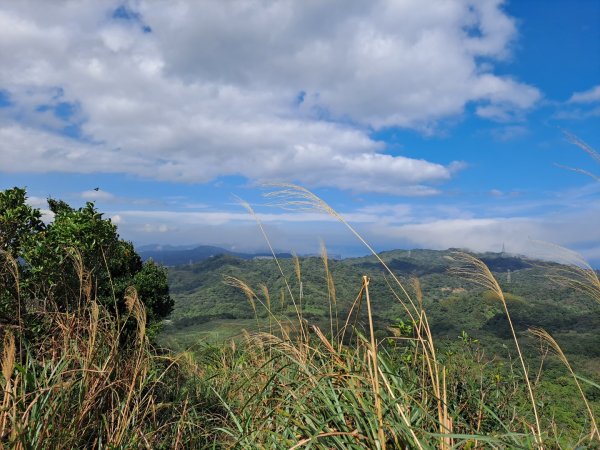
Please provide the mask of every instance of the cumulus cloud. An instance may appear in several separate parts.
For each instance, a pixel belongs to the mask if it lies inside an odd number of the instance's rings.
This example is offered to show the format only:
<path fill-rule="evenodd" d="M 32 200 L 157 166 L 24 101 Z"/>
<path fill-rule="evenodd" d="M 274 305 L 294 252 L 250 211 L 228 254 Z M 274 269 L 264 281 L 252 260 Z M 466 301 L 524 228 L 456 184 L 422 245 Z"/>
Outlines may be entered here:
<path fill-rule="evenodd" d="M 554 116 L 554 118 L 564 120 L 583 120 L 600 116 L 600 84 L 587 90 L 573 93 L 567 101 L 561 104 Z"/>
<path fill-rule="evenodd" d="M 598 85 L 586 91 L 573 93 L 567 103 L 589 103 L 600 102 L 600 85 Z"/>
<path fill-rule="evenodd" d="M 480 116 L 501 121 L 518 120 L 541 96 L 537 89 L 506 76 L 493 74 L 493 61 L 507 58 L 517 33 L 514 22 L 503 10 L 501 0 L 436 0 L 424 8 L 420 1 L 282 1 L 267 3 L 258 0 L 170 2 L 167 8 L 141 0 L 128 12 L 117 2 L 65 2 L 58 6 L 44 2 L 6 2 L 0 8 L 0 85 L 11 104 L 0 108 L 0 163 L 3 171 L 125 172 L 168 181 L 206 182 L 225 175 L 240 175 L 254 181 L 281 180 L 360 191 L 407 195 L 437 194 L 439 184 L 450 179 L 458 167 L 386 153 L 383 144 L 371 138 L 370 132 L 386 126 L 428 130 L 444 119 L 462 115 L 467 104 L 474 103 Z"/>

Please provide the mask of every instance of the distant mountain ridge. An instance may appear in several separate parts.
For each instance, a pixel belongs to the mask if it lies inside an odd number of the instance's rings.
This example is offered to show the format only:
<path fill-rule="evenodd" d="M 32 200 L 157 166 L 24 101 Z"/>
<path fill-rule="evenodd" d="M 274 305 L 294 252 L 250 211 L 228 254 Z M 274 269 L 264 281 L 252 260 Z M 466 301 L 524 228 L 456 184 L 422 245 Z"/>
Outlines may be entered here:
<path fill-rule="evenodd" d="M 221 247 L 205 245 L 197 246 L 191 248 L 184 246 L 174 246 L 147 245 L 138 248 L 138 252 L 143 260 L 152 259 L 156 262 L 166 266 L 174 266 L 190 264 L 194 264 L 219 255 L 228 255 L 237 257 L 241 259 L 248 260 L 259 258 L 269 258 L 273 256 L 269 253 L 249 253 L 235 252 Z M 288 253 L 277 253 L 277 258 L 291 258 L 292 255 Z"/>
<path fill-rule="evenodd" d="M 186 246 L 179 246 L 152 244 L 138 247 L 138 252 L 143 260 L 152 259 L 156 262 L 169 267 L 194 264 L 198 263 L 219 255 L 227 255 L 239 258 L 243 260 L 262 259 L 271 259 L 273 254 L 266 252 L 249 253 L 238 252 L 221 247 L 208 245 Z M 432 260 L 439 259 L 440 255 L 447 254 L 455 248 L 444 251 L 420 249 L 412 250 L 392 250 L 381 252 L 381 255 L 392 258 L 391 265 L 392 269 L 408 273 L 425 273 L 436 272 L 435 266 L 440 263 L 434 263 L 431 268 Z M 509 270 L 518 270 L 532 266 L 527 257 L 502 253 L 484 253 L 479 256 L 492 270 L 501 272 Z M 381 267 L 375 260 L 371 261 L 371 256 L 359 257 L 347 258 L 348 261 L 360 261 L 365 258 L 364 266 Z M 293 257 L 291 253 L 278 252 L 276 256 L 284 259 Z M 330 255 L 329 259 L 342 259 L 339 255 Z M 319 255 L 299 255 L 303 257 L 320 256 Z M 427 266 L 427 270 L 423 270 L 423 265 Z M 400 258 L 394 261 L 393 257 Z"/>

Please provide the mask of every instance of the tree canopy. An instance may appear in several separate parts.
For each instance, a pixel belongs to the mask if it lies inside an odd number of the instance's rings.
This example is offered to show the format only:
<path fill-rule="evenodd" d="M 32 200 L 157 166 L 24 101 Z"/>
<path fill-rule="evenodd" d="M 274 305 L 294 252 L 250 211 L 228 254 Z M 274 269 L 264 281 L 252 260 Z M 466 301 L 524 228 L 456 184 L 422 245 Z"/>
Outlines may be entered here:
<path fill-rule="evenodd" d="M 95 208 L 94 203 L 90 202 L 79 208 L 73 208 L 62 200 L 48 199 L 48 207 L 54 218 L 48 223 L 43 223 L 41 211 L 27 204 L 26 190 L 17 187 L 0 192 L 0 249 L 3 253 L 0 298 L 0 323 L 16 324 L 30 310 L 41 303 L 53 302 L 60 310 L 70 310 L 86 298 L 93 298 L 117 314 L 125 309 L 124 292 L 130 286 L 134 286 L 147 309 L 149 325 L 156 324 L 170 313 L 173 307 L 173 302 L 169 294 L 166 270 L 150 260 L 143 263 L 132 243 L 121 239 L 114 224 Z"/>

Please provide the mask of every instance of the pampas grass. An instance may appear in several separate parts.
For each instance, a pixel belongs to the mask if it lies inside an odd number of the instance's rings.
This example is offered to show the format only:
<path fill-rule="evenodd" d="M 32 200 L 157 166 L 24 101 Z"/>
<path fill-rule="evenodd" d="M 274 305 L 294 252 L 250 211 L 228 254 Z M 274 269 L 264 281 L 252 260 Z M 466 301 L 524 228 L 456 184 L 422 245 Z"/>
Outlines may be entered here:
<path fill-rule="evenodd" d="M 530 399 L 531 405 L 535 420 L 536 426 L 533 430 L 537 443 L 541 446 L 542 442 L 540 422 L 535 399 L 527 368 L 508 308 L 504 293 L 497 281 L 487 266 L 479 259 L 469 254 L 462 252 L 455 252 L 452 257 L 456 264 L 451 270 L 451 273 L 486 288 L 494 294 L 502 304 L 512 335 L 523 372 L 523 377 L 526 384 Z"/>
<path fill-rule="evenodd" d="M 560 360 L 568 370 L 574 381 L 585 405 L 588 414 L 590 419 L 591 426 L 591 430 L 589 434 L 589 441 L 596 439 L 600 440 L 600 433 L 594 415 L 577 377 L 569 361 L 559 345 L 551 335 L 546 331 L 540 328 L 533 327 L 528 330 L 533 335 L 549 345 L 549 348 L 553 350 Z"/>

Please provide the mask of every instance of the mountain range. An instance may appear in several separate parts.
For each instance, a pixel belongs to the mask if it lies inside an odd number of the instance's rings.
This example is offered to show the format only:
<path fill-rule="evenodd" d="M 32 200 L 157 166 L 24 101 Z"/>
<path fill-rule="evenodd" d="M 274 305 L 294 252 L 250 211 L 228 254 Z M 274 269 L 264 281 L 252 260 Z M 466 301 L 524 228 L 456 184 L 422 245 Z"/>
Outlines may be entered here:
<path fill-rule="evenodd" d="M 241 259 L 248 260 L 259 258 L 272 258 L 272 254 L 264 252 L 254 253 L 249 253 L 237 252 L 220 247 L 207 245 L 193 246 L 165 246 L 152 244 L 154 245 L 139 246 L 137 250 L 143 260 L 152 259 L 156 262 L 169 267 L 188 264 L 188 265 L 196 263 L 218 255 L 230 255 Z M 292 258 L 291 254 L 283 252 L 275 254 L 279 258 Z"/>
<path fill-rule="evenodd" d="M 164 343 L 176 348 L 188 348 L 206 339 L 221 340 L 248 330 L 264 329 L 270 321 L 265 305 L 270 305 L 272 313 L 284 322 L 296 322 L 299 308 L 303 319 L 329 333 L 345 321 L 360 290 L 362 277 L 369 276 L 374 323 L 379 337 L 389 336 L 389 328 L 409 320 L 397 297 L 403 295 L 373 256 L 335 260 L 327 259 L 327 272 L 322 257 L 281 258 L 277 263 L 271 259 L 240 257 L 228 251 L 218 254 L 204 252 L 213 255 L 197 262 L 169 268 L 169 283 L 176 306 L 161 335 Z M 568 267 L 504 253 L 486 253 L 476 255 L 487 264 L 503 290 L 515 329 L 527 343 L 528 352 L 538 352 L 538 345 L 527 333 L 528 328 L 533 326 L 545 328 L 559 341 L 565 352 L 590 372 L 600 370 L 600 304 L 582 293 L 553 281 L 556 275 Z M 491 355 L 505 355 L 511 345 L 510 331 L 502 304 L 494 293 L 452 273 L 454 250 L 392 250 L 378 255 L 402 282 L 413 299 L 418 298 L 413 280 L 418 278 L 422 296 L 420 300 L 438 342 L 455 340 L 464 330 L 483 344 Z M 243 281 L 256 296 L 249 302 L 248 292 L 232 285 L 230 276 Z M 353 320 L 358 328 L 364 327 L 366 317 L 364 307 Z"/>

